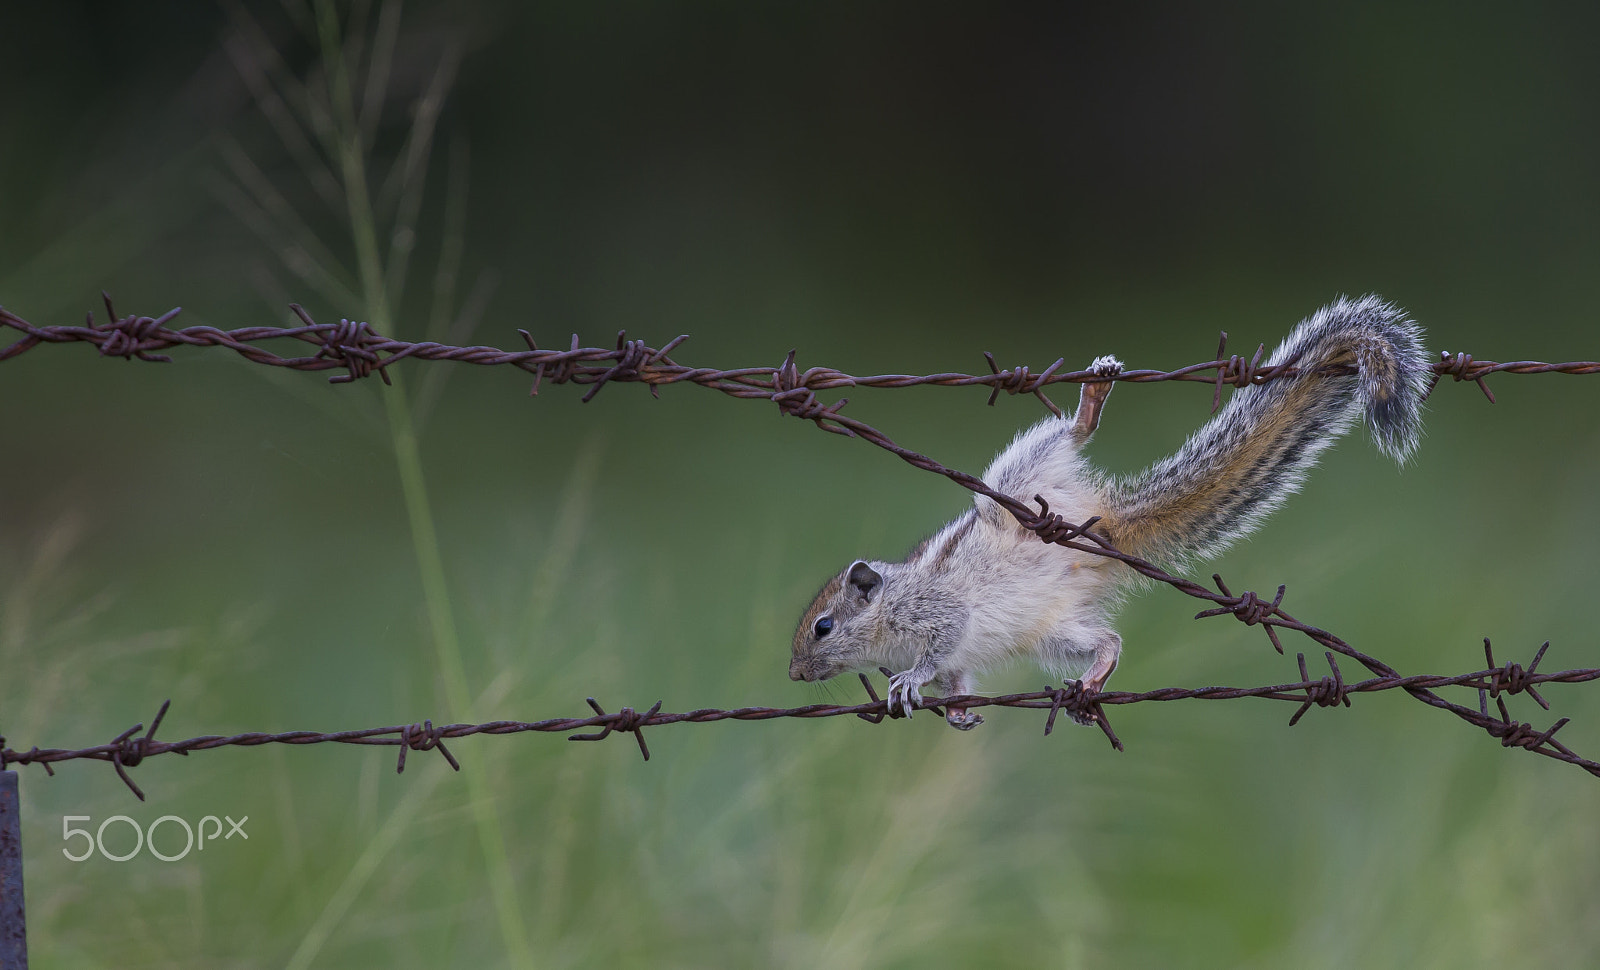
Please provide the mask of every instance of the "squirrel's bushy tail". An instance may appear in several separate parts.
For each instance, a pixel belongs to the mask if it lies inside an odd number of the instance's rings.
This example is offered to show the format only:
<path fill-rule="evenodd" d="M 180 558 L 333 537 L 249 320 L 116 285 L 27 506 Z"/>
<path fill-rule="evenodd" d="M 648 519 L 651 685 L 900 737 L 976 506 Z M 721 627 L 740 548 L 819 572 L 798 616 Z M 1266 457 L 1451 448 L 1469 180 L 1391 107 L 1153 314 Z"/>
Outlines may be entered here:
<path fill-rule="evenodd" d="M 1422 349 L 1420 329 L 1402 310 L 1371 294 L 1354 300 L 1342 298 L 1304 320 L 1272 354 L 1269 365 L 1293 360 L 1298 375 L 1236 390 L 1225 406 L 1175 453 L 1140 474 L 1108 483 L 1106 527 L 1118 547 L 1146 558 L 1176 562 L 1208 558 L 1249 533 L 1301 485 L 1320 452 L 1349 430 L 1362 411 L 1379 450 L 1403 463 L 1419 441 L 1422 403 L 1431 369 Z"/>

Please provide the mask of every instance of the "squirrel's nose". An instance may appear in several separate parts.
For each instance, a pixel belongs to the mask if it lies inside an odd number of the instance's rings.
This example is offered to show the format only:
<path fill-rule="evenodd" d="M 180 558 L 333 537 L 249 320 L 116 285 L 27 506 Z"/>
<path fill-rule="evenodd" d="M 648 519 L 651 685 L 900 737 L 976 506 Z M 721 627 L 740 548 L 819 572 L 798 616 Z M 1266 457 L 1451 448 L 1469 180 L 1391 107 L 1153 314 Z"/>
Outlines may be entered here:
<path fill-rule="evenodd" d="M 789 670 L 789 675 L 792 681 L 800 681 L 805 679 L 801 664 L 798 660 L 793 660 L 790 665 Z"/>

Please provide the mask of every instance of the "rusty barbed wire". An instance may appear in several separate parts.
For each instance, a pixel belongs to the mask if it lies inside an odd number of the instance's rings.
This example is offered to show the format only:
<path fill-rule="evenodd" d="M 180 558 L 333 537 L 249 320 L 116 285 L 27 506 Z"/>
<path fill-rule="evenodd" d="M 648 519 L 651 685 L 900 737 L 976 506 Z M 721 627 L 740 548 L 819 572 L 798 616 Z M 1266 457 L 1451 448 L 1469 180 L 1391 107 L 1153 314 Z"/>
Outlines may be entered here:
<path fill-rule="evenodd" d="M 297 303 L 290 307 L 305 325 L 291 328 L 255 327 L 227 331 L 205 326 L 171 330 L 168 326 L 182 311 L 178 306 L 157 317 L 116 314 L 110 296 L 103 294 L 108 320 L 97 324 L 90 313 L 84 325 L 37 326 L 0 306 L 0 324 L 24 335 L 0 351 L 1 362 L 44 344 L 90 343 L 104 355 L 155 362 L 171 361 L 162 351 L 181 347 L 223 347 L 254 363 L 305 371 L 344 370 L 329 381 L 342 384 L 376 373 L 386 381 L 386 368 L 401 360 L 454 361 L 485 366 L 511 366 L 535 375 L 530 393 L 536 393 L 543 382 L 591 385 L 583 400 L 591 400 L 609 381 L 646 383 L 655 394 L 660 386 L 690 382 L 736 396 L 770 398 L 788 410 L 811 407 L 814 392 L 849 387 L 988 386 L 992 405 L 1000 392 L 1032 394 L 1057 414 L 1061 410 L 1043 393 L 1050 384 L 1113 381 L 1133 383 L 1184 381 L 1214 384 L 1213 409 L 1219 404 L 1222 386 L 1244 387 L 1299 373 L 1293 366 L 1262 366 L 1263 343 L 1250 358 L 1226 353 L 1227 332 L 1223 332 L 1215 359 L 1169 371 L 1129 369 L 1110 379 L 1086 370 L 1064 371 L 1065 358 L 1059 358 L 1035 376 L 1026 365 L 1002 370 L 991 354 L 983 353 L 991 373 L 853 376 L 824 366 L 798 371 L 792 352 L 780 366 L 727 369 L 697 368 L 677 364 L 669 355 L 689 337 L 681 334 L 657 350 L 619 331 L 615 348 L 582 347 L 575 333 L 567 350 L 541 349 L 527 331 L 519 330 L 529 349 L 513 351 L 482 345 L 465 346 L 405 341 L 379 334 L 366 323 L 342 319 L 336 324 L 319 324 Z M 1482 361 L 1469 354 L 1444 352 L 1433 368 L 1435 385 L 1443 377 L 1477 382 L 1491 401 L 1495 400 L 1484 379 L 1493 374 L 1600 374 L 1600 362 Z M 318 346 L 311 356 L 282 356 L 255 344 L 286 339 Z"/>
<path fill-rule="evenodd" d="M 1089 371 L 1061 372 L 1062 358 L 1035 376 L 1024 367 L 1002 370 L 986 352 L 991 374 L 882 375 L 858 378 L 823 366 L 799 371 L 793 350 L 779 367 L 721 370 L 681 366 L 668 355 L 688 338 L 681 335 L 657 350 L 620 332 L 614 349 L 580 347 L 576 333 L 566 351 L 541 350 L 525 330 L 526 351 L 407 342 L 379 335 L 364 323 L 317 324 L 301 306 L 291 305 L 305 327 L 225 330 L 207 327 L 168 329 L 179 308 L 157 317 L 118 317 L 106 295 L 107 323 L 73 327 L 36 327 L 0 307 L 0 324 L 24 332 L 24 337 L 0 351 L 0 362 L 44 343 L 88 342 L 98 346 L 102 355 L 156 361 L 170 359 L 156 351 L 182 346 L 223 346 L 256 363 L 313 371 L 343 368 L 331 381 L 339 384 L 377 373 L 387 382 L 386 366 L 405 358 L 514 366 L 534 374 L 533 394 L 543 381 L 591 385 L 582 400 L 587 403 L 610 381 L 646 383 L 656 395 L 659 385 L 689 382 L 737 397 L 770 399 L 783 413 L 813 422 L 823 430 L 864 440 L 994 501 L 1043 541 L 1122 562 L 1142 575 L 1212 604 L 1195 618 L 1229 615 L 1262 629 L 1278 653 L 1284 652 L 1277 629 L 1298 632 L 1325 648 L 1332 675 L 1312 681 L 1299 654 L 1302 682 L 1256 688 L 1167 688 L 1146 692 L 1086 692 L 1076 683 L 1029 694 L 937 698 L 921 705 L 1048 707 L 1047 735 L 1060 711 L 1100 727 L 1117 750 L 1123 748 L 1104 713 L 1104 706 L 1159 700 L 1264 697 L 1301 703 L 1290 723 L 1295 724 L 1311 706 L 1349 705 L 1349 694 L 1398 689 L 1485 731 L 1502 742 L 1575 765 L 1600 778 L 1600 763 L 1578 756 L 1553 736 L 1569 721 L 1564 717 L 1544 731 L 1510 717 L 1502 696 L 1526 691 L 1547 710 L 1538 683 L 1600 680 L 1600 669 L 1576 669 L 1548 675 L 1535 673 L 1548 641 L 1529 666 L 1495 665 L 1489 640 L 1484 639 L 1488 669 L 1452 677 L 1406 676 L 1323 629 L 1303 623 L 1282 609 L 1285 585 L 1270 602 L 1247 590 L 1235 595 L 1217 574 L 1214 591 L 1116 548 L 1106 536 L 1092 531 L 1098 516 L 1076 524 L 1051 511 L 1042 496 L 1035 496 L 1038 508 L 988 488 L 980 479 L 903 447 L 870 425 L 840 412 L 849 399 L 823 404 L 815 392 L 843 387 L 990 386 L 990 405 L 1000 393 L 1032 393 L 1057 415 L 1062 412 L 1043 392 L 1053 382 L 1193 380 L 1214 385 L 1212 410 L 1216 410 L 1224 383 L 1240 388 L 1299 373 L 1291 365 L 1261 366 L 1262 344 L 1250 359 L 1225 355 L 1227 334 L 1223 332 L 1216 359 L 1171 371 L 1133 370 L 1108 378 Z M 862 675 L 871 703 L 661 713 L 660 702 L 642 715 L 629 707 L 608 715 L 590 698 L 595 717 L 445 726 L 412 725 L 327 734 L 312 732 L 211 736 L 170 743 L 152 740 L 166 705 L 141 739 L 136 725 L 108 744 L 74 751 L 35 748 L 21 753 L 0 746 L 0 766 L 87 758 L 110 761 L 135 794 L 144 797 L 123 770 L 154 754 L 236 745 L 330 743 L 400 745 L 399 770 L 408 751 L 435 748 L 455 767 L 443 740 L 472 735 L 602 728 L 572 740 L 600 740 L 616 732 L 633 733 L 648 761 L 642 728 L 669 723 L 856 715 L 881 722 L 887 707 Z M 1483 379 L 1494 373 L 1600 374 L 1600 362 L 1477 361 L 1469 354 L 1444 352 L 1434 368 L 1434 387 L 1444 376 L 1476 382 L 1492 404 L 1496 400 Z M 320 346 L 314 357 L 284 357 L 255 346 L 255 342 L 286 337 Z M 1456 684 L 1479 689 L 1477 710 L 1442 698 L 1433 689 Z M 1355 659 L 1375 676 L 1355 684 L 1344 683 L 1334 653 Z M 1494 698 L 1499 717 L 1488 711 Z"/>
<path fill-rule="evenodd" d="M 473 724 L 434 725 L 433 721 L 330 733 L 307 731 L 199 736 L 169 743 L 153 739 L 171 704 L 164 702 L 147 730 L 138 723 L 106 743 L 85 748 L 13 750 L 0 737 L 0 771 L 11 765 L 40 764 L 53 776 L 52 764 L 75 760 L 109 761 L 122 781 L 142 801 L 146 795 L 126 772 L 151 757 L 234 746 L 301 745 L 331 743 L 399 747 L 396 772 L 404 772 L 408 751 L 438 750 L 453 770 L 461 766 L 443 741 L 479 735 L 501 736 L 533 732 L 560 733 L 599 728 L 595 733 L 569 735 L 571 741 L 597 741 L 615 734 L 633 734 L 646 761 L 651 757 L 642 729 L 673 724 L 855 716 L 874 724 L 906 716 L 898 711 L 891 714 L 866 673 L 858 676 L 870 700 L 856 704 L 814 704 L 791 708 L 701 709 L 683 712 L 662 712 L 660 700 L 643 712 L 626 707 L 608 714 L 593 697 L 587 700 L 595 715 L 528 722 L 502 720 Z M 1124 746 L 1110 725 L 1104 707 L 1177 700 L 1225 700 L 1253 697 L 1299 704 L 1288 723 L 1293 727 L 1311 707 L 1350 706 L 1351 695 L 1401 689 L 1409 692 L 1458 685 L 1478 690 L 1481 724 L 1507 747 L 1520 747 L 1574 764 L 1600 778 L 1600 763 L 1579 757 L 1552 736 L 1569 721 L 1565 717 L 1544 731 L 1509 717 L 1502 694 L 1527 693 L 1548 709 L 1535 687 L 1549 683 L 1576 683 L 1600 680 L 1600 669 L 1577 669 L 1538 674 L 1537 667 L 1550 643 L 1543 644 L 1527 669 L 1516 663 L 1495 666 L 1489 639 L 1484 639 L 1488 668 L 1458 675 L 1381 676 L 1353 683 L 1346 682 L 1332 652 L 1326 654 L 1331 674 L 1312 680 L 1303 653 L 1297 656 L 1301 681 L 1257 687 L 1162 688 L 1148 691 L 1085 692 L 1075 683 L 1007 695 L 963 695 L 921 699 L 915 707 L 941 714 L 945 705 L 1047 710 L 1044 734 L 1050 735 L 1062 710 L 1098 726 L 1116 751 Z M 1490 697 L 1498 704 L 1498 719 L 1488 712 Z"/>

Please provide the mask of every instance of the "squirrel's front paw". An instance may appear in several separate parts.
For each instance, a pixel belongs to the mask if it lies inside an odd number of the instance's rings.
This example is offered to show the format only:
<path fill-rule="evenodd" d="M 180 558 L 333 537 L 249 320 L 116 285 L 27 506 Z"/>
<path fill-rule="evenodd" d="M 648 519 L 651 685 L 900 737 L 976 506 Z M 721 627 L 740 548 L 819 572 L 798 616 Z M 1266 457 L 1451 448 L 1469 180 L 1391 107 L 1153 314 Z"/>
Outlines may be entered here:
<path fill-rule="evenodd" d="M 914 709 L 920 705 L 921 696 L 919 690 L 920 686 L 932 678 L 921 676 L 920 672 L 915 668 L 892 675 L 889 681 L 886 698 L 888 715 L 892 717 L 896 716 L 897 708 L 903 711 L 905 717 L 910 718 Z"/>
<path fill-rule="evenodd" d="M 965 709 L 946 706 L 946 718 L 951 727 L 964 731 L 968 731 L 981 724 L 984 719 L 980 714 Z"/>

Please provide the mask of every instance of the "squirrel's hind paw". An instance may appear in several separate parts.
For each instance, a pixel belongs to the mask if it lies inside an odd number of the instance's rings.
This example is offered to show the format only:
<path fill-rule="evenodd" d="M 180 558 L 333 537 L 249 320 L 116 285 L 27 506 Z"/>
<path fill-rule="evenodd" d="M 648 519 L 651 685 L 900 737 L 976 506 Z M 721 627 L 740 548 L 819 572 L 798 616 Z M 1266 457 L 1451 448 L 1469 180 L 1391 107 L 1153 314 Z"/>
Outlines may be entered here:
<path fill-rule="evenodd" d="M 968 731 L 983 723 L 983 715 L 960 708 L 946 707 L 946 719 L 950 726 L 963 731 Z"/>
<path fill-rule="evenodd" d="M 1098 718 L 1092 715 L 1063 708 L 1063 713 L 1067 714 L 1073 722 L 1081 726 L 1090 727 L 1098 726 L 1099 722 Z"/>
<path fill-rule="evenodd" d="M 1110 377 L 1119 375 L 1124 370 L 1124 364 L 1119 359 L 1112 355 L 1104 355 L 1095 359 L 1089 366 L 1088 370 L 1101 377 Z"/>
<path fill-rule="evenodd" d="M 1083 726 L 1096 726 L 1100 723 L 1093 700 L 1103 689 L 1110 672 L 1096 677 L 1092 669 L 1085 677 L 1076 683 L 1072 701 L 1062 706 L 1061 710 L 1069 716 L 1074 723 Z M 1074 685 L 1068 683 L 1069 688 Z"/>

